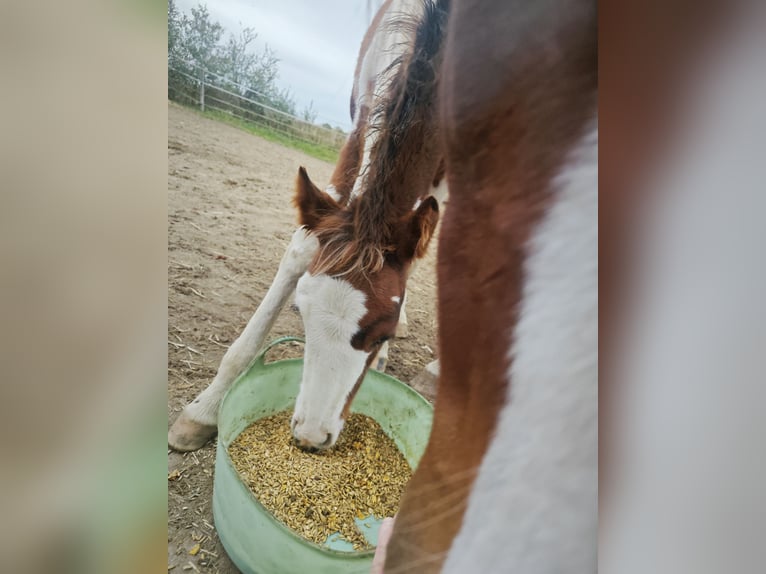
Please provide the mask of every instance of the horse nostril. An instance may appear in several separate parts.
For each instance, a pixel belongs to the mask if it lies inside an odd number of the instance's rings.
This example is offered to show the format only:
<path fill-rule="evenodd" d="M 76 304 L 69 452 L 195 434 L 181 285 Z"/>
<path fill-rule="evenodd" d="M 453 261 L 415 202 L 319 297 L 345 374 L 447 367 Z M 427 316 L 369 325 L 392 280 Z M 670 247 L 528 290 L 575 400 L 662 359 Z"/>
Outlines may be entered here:
<path fill-rule="evenodd" d="M 299 449 L 305 452 L 310 453 L 316 453 L 319 449 L 316 447 L 308 445 L 294 436 L 292 439 L 292 444 Z"/>
<path fill-rule="evenodd" d="M 330 446 L 333 438 L 332 433 L 326 433 L 326 439 L 320 444 L 311 444 L 304 440 L 293 435 L 291 439 L 291 444 L 304 452 L 315 453 Z"/>

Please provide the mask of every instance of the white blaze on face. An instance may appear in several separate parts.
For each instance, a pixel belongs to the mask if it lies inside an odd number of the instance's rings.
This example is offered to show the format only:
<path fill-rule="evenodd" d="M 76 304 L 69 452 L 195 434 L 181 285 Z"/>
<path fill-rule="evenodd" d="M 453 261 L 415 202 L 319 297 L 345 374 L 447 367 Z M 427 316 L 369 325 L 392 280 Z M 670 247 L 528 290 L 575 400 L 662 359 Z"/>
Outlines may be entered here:
<path fill-rule="evenodd" d="M 365 294 L 351 285 L 348 281 L 323 274 L 313 276 L 307 273 L 297 282 L 296 299 L 303 320 L 306 339 L 303 376 L 293 418 L 293 435 L 304 446 L 325 448 L 334 445 L 343 426 L 341 415 L 349 395 L 363 371 L 369 354 L 351 347 L 351 339 L 359 330 L 359 322 L 367 312 Z"/>

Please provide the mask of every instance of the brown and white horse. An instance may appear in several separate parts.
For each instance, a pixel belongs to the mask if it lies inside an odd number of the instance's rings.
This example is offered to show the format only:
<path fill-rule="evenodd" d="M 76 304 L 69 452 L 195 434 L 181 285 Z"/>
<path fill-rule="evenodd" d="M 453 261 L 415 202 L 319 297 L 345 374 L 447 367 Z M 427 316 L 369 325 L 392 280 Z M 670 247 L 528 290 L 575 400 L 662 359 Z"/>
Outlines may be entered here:
<path fill-rule="evenodd" d="M 441 46 L 441 24 L 435 21 L 434 6 L 418 0 L 387 0 L 375 16 L 360 49 L 350 107 L 354 125 L 329 184 L 323 192 L 312 183 L 303 167 L 298 172 L 295 201 L 302 226 L 295 232 L 268 293 L 238 339 L 229 347 L 211 384 L 185 408 L 168 433 L 168 445 L 180 451 L 200 448 L 216 431 L 217 410 L 225 391 L 256 355 L 292 291 L 304 323 L 306 338 L 303 378 L 292 423 L 296 444 L 306 448 L 328 448 L 336 442 L 355 392 L 377 354 L 385 353 L 388 338 L 394 336 L 404 304 L 406 282 L 414 260 L 424 255 L 438 220 L 438 199 L 444 200 L 443 170 L 436 132 L 435 103 L 435 62 Z M 418 26 L 428 5 L 434 26 Z"/>
<path fill-rule="evenodd" d="M 439 242 L 439 322 L 442 369 L 430 444 L 406 492 L 389 544 L 383 572 L 501 573 L 686 572 L 759 571 L 763 569 L 764 480 L 763 443 L 765 312 L 763 153 L 766 131 L 764 58 L 766 13 L 763 3 L 679 0 L 632 0 L 604 5 L 600 23 L 604 45 L 600 105 L 602 126 L 609 126 L 601 183 L 606 192 L 597 224 L 598 163 L 596 2 L 588 0 L 452 0 L 440 90 L 442 129 L 450 194 Z M 607 410 L 598 451 L 597 352 L 599 310 L 604 324 L 607 385 L 600 398 Z M 602 463 L 603 540 L 597 560 L 598 461 Z M 599 257 L 605 296 L 598 307 Z"/>
<path fill-rule="evenodd" d="M 438 250 L 438 309 L 441 368 L 432 434 L 425 454 L 404 496 L 387 551 L 385 572 L 505 573 L 596 572 L 598 425 L 597 404 L 598 231 L 597 227 L 598 155 L 596 3 L 591 1 L 455 0 L 450 10 L 440 87 L 440 128 L 444 145 L 450 200 L 444 215 Z"/>

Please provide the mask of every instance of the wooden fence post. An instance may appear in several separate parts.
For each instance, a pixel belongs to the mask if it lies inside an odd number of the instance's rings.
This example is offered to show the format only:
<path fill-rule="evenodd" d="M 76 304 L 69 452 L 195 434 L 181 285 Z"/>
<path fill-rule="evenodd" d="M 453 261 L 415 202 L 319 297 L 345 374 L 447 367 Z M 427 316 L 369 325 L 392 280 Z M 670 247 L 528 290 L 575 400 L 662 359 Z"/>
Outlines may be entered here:
<path fill-rule="evenodd" d="M 205 110 L 205 72 L 202 68 L 200 75 L 200 97 L 199 95 L 200 103 L 200 108 L 203 113 Z"/>

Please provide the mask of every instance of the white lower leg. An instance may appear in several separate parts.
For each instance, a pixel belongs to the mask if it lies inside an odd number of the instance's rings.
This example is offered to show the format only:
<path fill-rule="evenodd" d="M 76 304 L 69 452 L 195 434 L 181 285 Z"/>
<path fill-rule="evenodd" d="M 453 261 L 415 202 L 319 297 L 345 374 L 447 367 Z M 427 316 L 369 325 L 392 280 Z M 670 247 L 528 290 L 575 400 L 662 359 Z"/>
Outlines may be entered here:
<path fill-rule="evenodd" d="M 403 338 L 408 336 L 408 321 L 406 311 L 407 291 L 406 293 L 406 289 L 404 295 L 400 308 L 399 319 L 396 329 L 396 337 Z"/>
<path fill-rule="evenodd" d="M 380 372 L 384 372 L 386 368 L 388 360 L 389 345 L 389 341 L 385 341 L 381 347 L 372 363 L 373 367 Z"/>
<path fill-rule="evenodd" d="M 249 365 L 263 345 L 268 334 L 285 303 L 293 291 L 299 278 L 306 270 L 317 249 L 316 239 L 303 228 L 299 228 L 295 233 L 282 259 L 276 276 L 265 297 L 241 334 L 225 353 L 216 375 L 211 384 L 184 409 L 184 414 L 193 421 L 200 424 L 214 426 L 217 422 L 217 413 L 222 397 L 236 377 Z"/>

